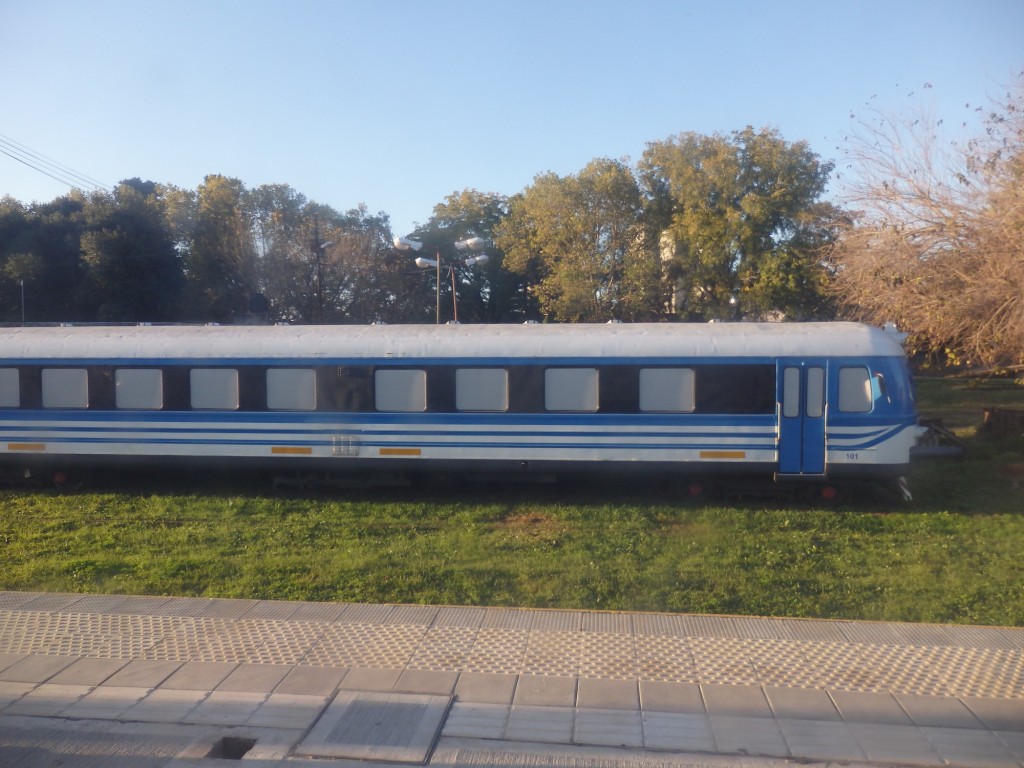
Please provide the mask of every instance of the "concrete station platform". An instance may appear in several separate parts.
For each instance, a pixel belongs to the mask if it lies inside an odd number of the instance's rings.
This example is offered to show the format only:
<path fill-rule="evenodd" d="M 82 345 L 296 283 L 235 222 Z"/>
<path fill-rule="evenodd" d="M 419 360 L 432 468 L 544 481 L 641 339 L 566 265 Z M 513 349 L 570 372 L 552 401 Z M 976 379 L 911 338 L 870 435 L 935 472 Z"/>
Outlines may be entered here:
<path fill-rule="evenodd" d="M 807 764 L 1024 767 L 1024 629 L 682 615 L 390 605 L 334 604 L 0 592 L 0 767 L 174 767 L 224 764 L 350 766 L 372 760 L 403 764 L 596 768 L 682 766 L 765 766 Z"/>

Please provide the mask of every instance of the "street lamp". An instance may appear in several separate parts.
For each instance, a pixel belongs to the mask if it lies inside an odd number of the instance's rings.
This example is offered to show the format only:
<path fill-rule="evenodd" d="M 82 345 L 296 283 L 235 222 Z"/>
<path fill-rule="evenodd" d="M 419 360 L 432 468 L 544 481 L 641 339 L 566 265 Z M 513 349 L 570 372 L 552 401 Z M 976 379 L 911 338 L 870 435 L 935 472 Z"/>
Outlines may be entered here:
<path fill-rule="evenodd" d="M 436 324 L 440 324 L 441 255 L 439 248 L 435 253 L 434 259 L 418 256 L 415 260 L 415 264 L 421 268 L 434 268 L 436 272 Z M 458 251 L 480 251 L 487 245 L 481 237 L 472 237 L 453 244 Z M 423 246 L 422 242 L 402 237 L 395 237 L 394 246 L 400 250 L 420 251 Z M 458 323 L 456 286 L 454 265 L 447 266 L 452 285 L 453 311 L 453 320 Z M 462 261 L 468 267 L 488 262 L 489 258 L 487 254 L 481 253 L 477 256 L 469 257 Z"/>

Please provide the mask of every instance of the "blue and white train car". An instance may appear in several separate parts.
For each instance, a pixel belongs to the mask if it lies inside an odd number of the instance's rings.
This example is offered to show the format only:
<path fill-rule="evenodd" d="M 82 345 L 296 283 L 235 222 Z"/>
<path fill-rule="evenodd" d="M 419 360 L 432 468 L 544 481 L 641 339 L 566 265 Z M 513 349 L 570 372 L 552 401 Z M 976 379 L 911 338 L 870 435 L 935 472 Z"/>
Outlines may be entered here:
<path fill-rule="evenodd" d="M 690 478 L 710 473 L 759 474 L 777 478 L 898 477 L 905 473 L 918 432 L 910 375 L 901 345 L 892 333 L 854 323 L 750 324 L 678 324 L 233 327 L 180 326 L 15 328 L 0 330 L 0 461 L 8 467 L 61 471 L 77 464 L 228 464 L 284 470 L 349 471 L 456 469 L 488 471 L 650 469 Z"/>

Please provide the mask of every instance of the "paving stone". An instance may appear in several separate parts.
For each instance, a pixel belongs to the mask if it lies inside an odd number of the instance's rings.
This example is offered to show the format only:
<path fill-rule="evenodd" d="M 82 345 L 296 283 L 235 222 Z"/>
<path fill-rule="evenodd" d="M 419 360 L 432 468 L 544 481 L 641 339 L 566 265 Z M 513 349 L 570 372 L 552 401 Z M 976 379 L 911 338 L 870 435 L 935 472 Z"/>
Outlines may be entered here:
<path fill-rule="evenodd" d="M 641 708 L 645 711 L 656 711 L 674 713 L 705 715 L 706 710 L 701 690 L 699 685 L 690 683 L 672 683 L 640 680 L 639 685 L 639 692 Z"/>
<path fill-rule="evenodd" d="M 712 716 L 753 717 L 772 717 L 772 712 L 764 692 L 760 686 L 726 685 L 718 684 L 702 684 L 700 687 L 708 714 Z"/>
<path fill-rule="evenodd" d="M 458 680 L 458 672 L 405 669 L 399 677 L 395 684 L 393 689 L 397 692 L 442 695 L 451 695 Z"/>
<path fill-rule="evenodd" d="M 245 724 L 257 711 L 265 701 L 268 694 L 257 693 L 213 691 L 184 718 L 184 722 L 218 725 L 240 726 Z"/>
<path fill-rule="evenodd" d="M 145 698 L 127 711 L 124 715 L 125 720 L 135 720 L 144 722 L 175 723 L 183 721 L 194 708 L 207 697 L 208 692 L 187 690 L 170 690 L 158 689 L 153 691 Z"/>
<path fill-rule="evenodd" d="M 642 747 L 644 742 L 640 711 L 636 709 L 629 710 L 591 709 L 580 708 L 576 710 L 573 734 L 573 742 L 577 744 L 624 747 Z"/>
<path fill-rule="evenodd" d="M 923 765 L 942 765 L 942 760 L 917 726 L 889 725 L 875 723 L 855 722 L 849 724 L 861 748 L 871 762 Z"/>
<path fill-rule="evenodd" d="M 716 746 L 710 720 L 707 715 L 669 712 L 657 712 L 643 711 L 642 719 L 645 748 L 685 751 L 690 752 L 715 752 Z"/>
<path fill-rule="evenodd" d="M 402 673 L 402 669 L 373 669 L 360 668 L 349 670 L 342 681 L 340 686 L 342 690 L 362 691 L 376 691 L 380 692 L 391 691 L 397 683 Z"/>
<path fill-rule="evenodd" d="M 130 661 L 114 674 L 105 680 L 103 684 L 118 687 L 156 688 L 173 674 L 181 666 L 183 662 L 136 659 Z"/>
<path fill-rule="evenodd" d="M 926 727 L 921 729 L 925 737 L 941 758 L 950 765 L 967 766 L 974 768 L 1018 768 L 1019 762 L 1014 753 L 992 732 L 980 730 L 969 730 L 957 727 Z"/>
<path fill-rule="evenodd" d="M 297 666 L 292 668 L 278 686 L 274 689 L 274 693 L 300 694 L 332 696 L 348 672 L 345 668 L 332 667 L 328 668 L 318 667 Z"/>
<path fill-rule="evenodd" d="M 776 720 L 772 718 L 764 718 L 733 716 L 717 716 L 712 713 L 709 717 L 718 752 L 739 753 L 753 755 L 786 757 L 790 754 Z"/>
<path fill-rule="evenodd" d="M 1024 766 L 1024 731 L 995 731 L 994 734 L 1016 757 Z"/>
<path fill-rule="evenodd" d="M 0 671 L 27 657 L 26 654 L 20 653 L 0 653 Z"/>
<path fill-rule="evenodd" d="M 513 674 L 499 674 L 468 672 L 462 672 L 455 687 L 455 694 L 458 701 L 470 703 L 508 705 L 512 704 L 517 682 L 517 676 Z"/>
<path fill-rule="evenodd" d="M 114 659 L 80 658 L 52 677 L 49 682 L 53 683 L 64 684 L 96 686 L 102 683 L 128 664 L 128 660 Z"/>
<path fill-rule="evenodd" d="M 637 681 L 580 678 L 578 682 L 576 706 L 579 708 L 639 711 L 640 707 L 639 691 Z"/>
<path fill-rule="evenodd" d="M 63 717 L 74 718 L 99 719 L 118 719 L 150 693 L 151 689 L 102 686 L 93 689 L 87 694 L 63 712 Z"/>
<path fill-rule="evenodd" d="M 909 725 L 913 722 L 892 695 L 885 693 L 874 693 L 843 691 L 830 691 L 830 695 L 845 722 L 870 723 L 885 725 Z"/>
<path fill-rule="evenodd" d="M 816 720 L 808 720 L 779 718 L 777 722 L 792 756 L 798 758 L 856 761 L 863 761 L 866 757 L 849 725 L 843 722 L 820 719 Z"/>
<path fill-rule="evenodd" d="M 475 703 L 456 701 L 451 710 L 444 726 L 443 735 L 449 737 L 473 738 L 498 740 L 505 737 L 505 732 L 512 706 L 499 704 Z"/>
<path fill-rule="evenodd" d="M 951 697 L 928 695 L 895 694 L 895 698 L 916 725 L 955 728 L 978 728 L 981 722 L 961 701 Z"/>
<path fill-rule="evenodd" d="M 984 698 L 978 697 L 962 697 L 961 700 L 980 721 L 991 730 L 1024 731 L 1024 698 L 1010 699 Z"/>
<path fill-rule="evenodd" d="M 76 658 L 61 656 L 29 655 L 0 671 L 0 681 L 17 682 L 44 683 L 74 662 Z"/>
<path fill-rule="evenodd" d="M 305 730 L 313 725 L 327 706 L 330 699 L 326 696 L 317 696 L 280 693 L 271 693 L 246 722 L 245 726 Z"/>
<path fill-rule="evenodd" d="M 571 743 L 575 710 L 570 707 L 528 706 L 513 705 L 509 715 L 505 738 L 511 740 L 551 743 Z"/>
<path fill-rule="evenodd" d="M 237 667 L 237 663 L 227 662 L 202 662 L 195 661 L 184 663 L 169 677 L 159 686 L 165 690 L 189 690 L 212 691 Z"/>
<path fill-rule="evenodd" d="M 2 712 L 9 706 L 34 689 L 37 684 L 22 682 L 0 681 L 0 712 Z"/>
<path fill-rule="evenodd" d="M 534 675 L 524 675 L 519 676 L 513 700 L 514 705 L 541 707 L 575 707 L 577 681 L 575 677 L 565 677 Z"/>
<path fill-rule="evenodd" d="M 231 692 L 269 693 L 276 689 L 293 668 L 288 665 L 260 664 L 241 663 L 216 687 L 216 691 Z"/>
<path fill-rule="evenodd" d="M 832 700 L 825 691 L 818 689 L 780 687 L 781 686 L 765 686 L 763 690 L 769 702 L 772 712 L 776 718 L 788 718 L 801 720 L 838 721 L 842 719 Z"/>
<path fill-rule="evenodd" d="M 56 717 L 88 693 L 92 689 L 87 686 L 40 684 L 5 709 L 4 715 L 18 715 L 42 717 Z"/>

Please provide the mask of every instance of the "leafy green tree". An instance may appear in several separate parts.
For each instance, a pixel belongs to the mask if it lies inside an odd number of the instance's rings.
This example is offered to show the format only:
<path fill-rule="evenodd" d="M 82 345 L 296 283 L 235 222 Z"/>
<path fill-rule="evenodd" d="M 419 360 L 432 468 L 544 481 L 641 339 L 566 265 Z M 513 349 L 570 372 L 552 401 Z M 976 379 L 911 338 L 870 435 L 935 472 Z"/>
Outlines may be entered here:
<path fill-rule="evenodd" d="M 393 271 L 390 266 L 391 235 L 387 215 L 370 215 L 363 205 L 342 214 L 330 207 L 312 202 L 286 185 L 269 185 L 252 190 L 248 199 L 255 227 L 255 238 L 260 254 L 260 291 L 270 301 L 272 317 L 281 321 L 304 324 L 339 323 L 361 323 L 387 320 L 392 306 L 396 303 L 396 291 L 389 283 Z"/>
<path fill-rule="evenodd" d="M 775 130 L 747 128 L 727 136 L 686 133 L 647 146 L 638 168 L 648 199 L 648 225 L 662 233 L 662 256 L 674 289 L 675 312 L 685 319 L 761 318 L 781 313 L 788 317 L 805 318 L 828 312 L 822 289 L 827 275 L 822 265 L 824 248 L 833 241 L 838 210 L 821 200 L 833 165 L 820 160 L 804 142 L 788 143 Z"/>
<path fill-rule="evenodd" d="M 531 187 L 512 199 L 508 217 L 496 228 L 495 239 L 506 255 L 504 264 L 529 282 L 529 288 L 545 317 L 562 322 L 590 322 L 651 319 L 661 314 L 658 261 L 644 228 L 644 204 L 636 178 L 624 161 L 600 159 L 592 161 L 579 173 L 562 178 L 550 172 L 536 177 Z"/>
<path fill-rule="evenodd" d="M 88 307 L 80 306 L 76 289 L 82 282 L 83 268 L 80 256 L 80 237 L 85 228 L 85 209 L 88 202 L 84 194 L 76 190 L 47 203 L 23 206 L 7 196 L 0 203 L 0 268 L 5 279 L 0 280 L 0 300 L 4 304 L 3 317 L 13 323 L 21 318 L 21 284 L 24 280 L 25 316 L 28 322 L 78 322 L 91 320 Z"/>
<path fill-rule="evenodd" d="M 443 262 L 454 270 L 459 322 L 489 323 L 522 321 L 539 317 L 529 299 L 523 279 L 505 268 L 503 251 L 494 242 L 495 230 L 508 214 L 508 197 L 495 193 L 483 193 L 469 188 L 453 193 L 435 207 L 430 221 L 415 233 L 435 254 L 441 251 Z M 476 237 L 485 241 L 486 262 L 467 267 L 464 262 L 469 253 L 455 253 L 452 244 Z M 451 306 L 450 281 L 442 280 L 442 301 L 445 308 Z"/>
<path fill-rule="evenodd" d="M 184 224 L 184 231 L 179 231 L 179 244 L 184 260 L 188 294 L 184 315 L 187 320 L 213 322 L 229 322 L 235 315 L 247 313 L 250 296 L 257 287 L 257 265 L 252 226 L 245 203 L 245 187 L 239 180 L 211 174 L 196 191 L 190 222 L 181 220 L 187 208 L 172 207 L 179 227 Z M 187 199 L 179 199 L 179 203 L 188 203 Z"/>
<path fill-rule="evenodd" d="M 93 193 L 85 210 L 87 229 L 81 236 L 82 257 L 86 270 L 79 292 L 79 304 L 90 306 L 93 319 L 103 322 L 163 322 L 177 319 L 184 280 L 181 263 L 167 227 L 159 185 L 134 179 L 120 184 L 113 193 Z"/>
<path fill-rule="evenodd" d="M 394 311 L 406 301 L 402 287 L 404 266 L 393 253 L 391 229 L 388 217 L 381 213 L 372 215 L 361 205 L 342 214 L 321 206 L 316 213 L 322 223 L 321 240 L 331 244 L 323 248 L 312 274 L 316 287 L 315 293 L 320 297 L 323 305 L 321 323 L 350 323 L 393 322 Z M 313 243 L 318 242 L 315 228 Z"/>

